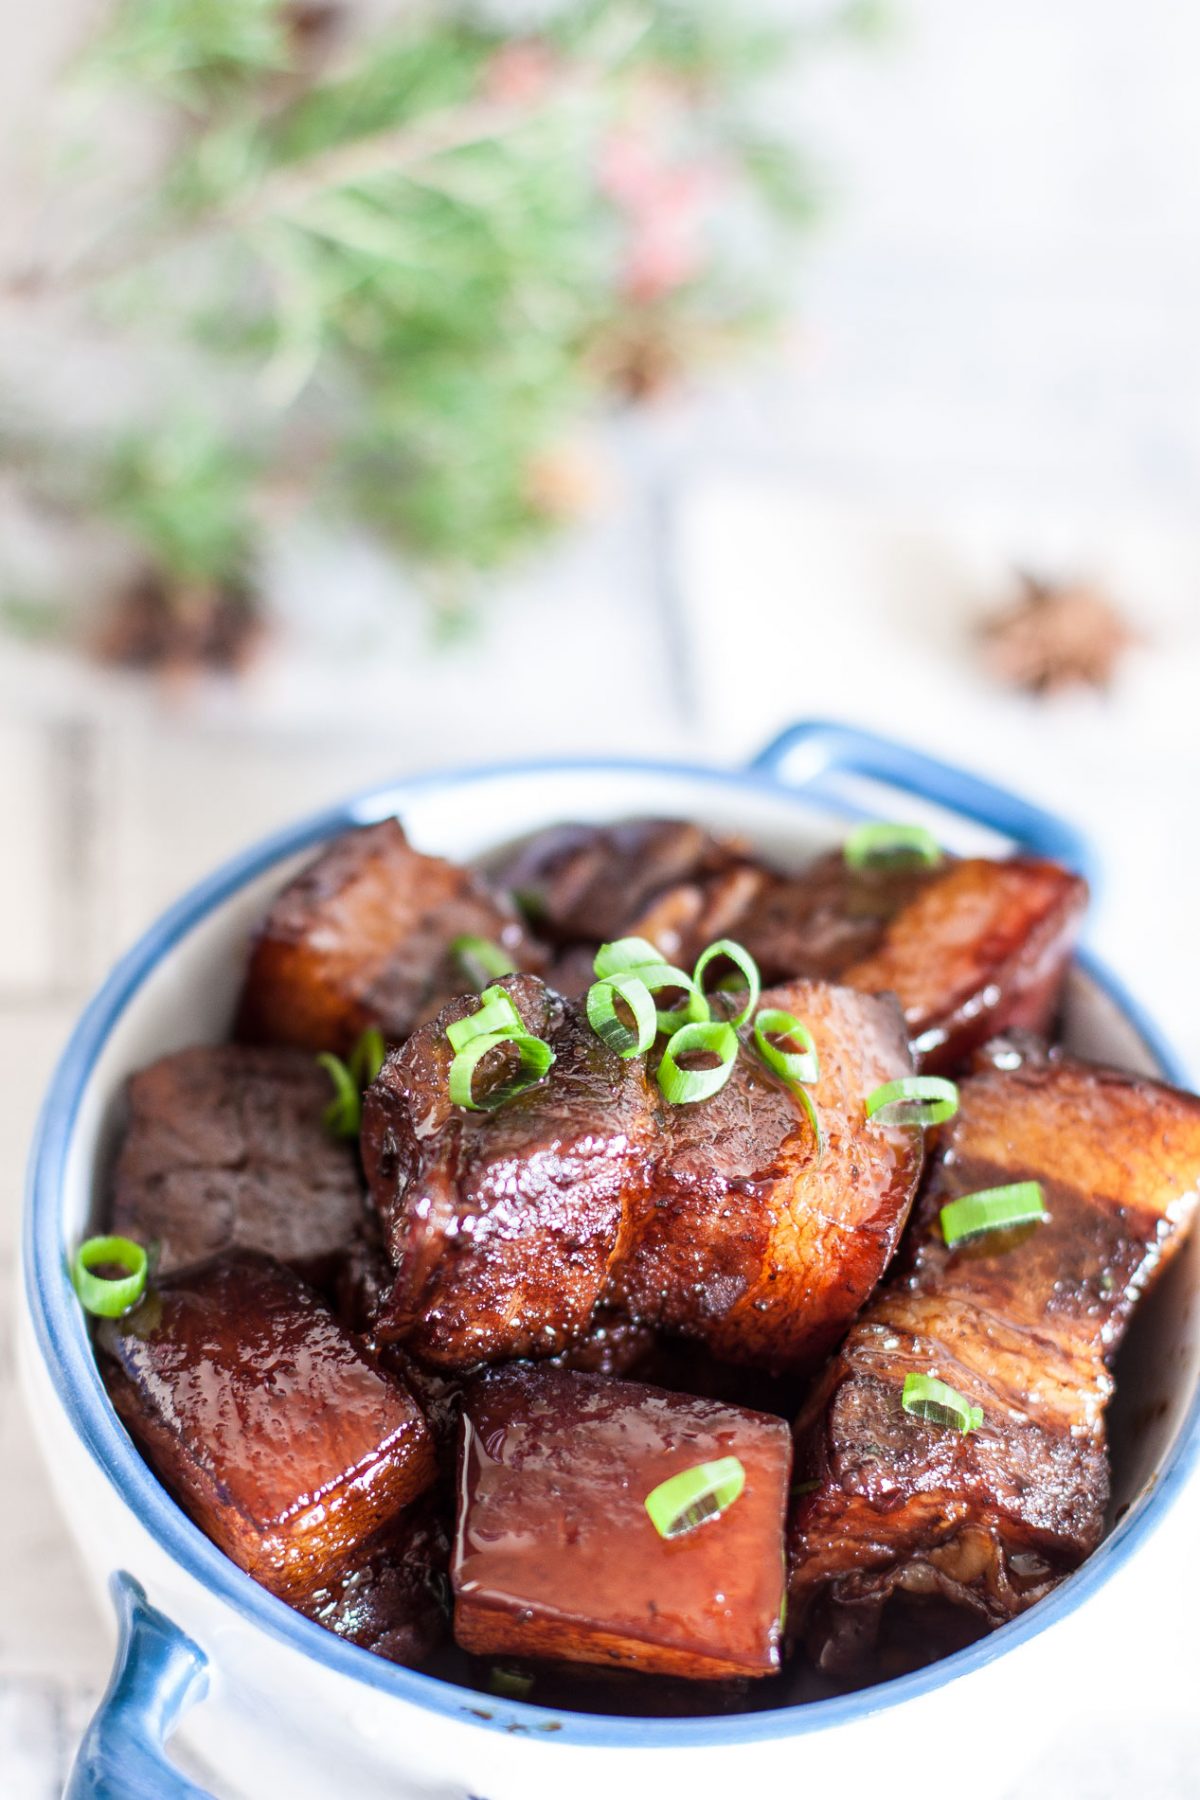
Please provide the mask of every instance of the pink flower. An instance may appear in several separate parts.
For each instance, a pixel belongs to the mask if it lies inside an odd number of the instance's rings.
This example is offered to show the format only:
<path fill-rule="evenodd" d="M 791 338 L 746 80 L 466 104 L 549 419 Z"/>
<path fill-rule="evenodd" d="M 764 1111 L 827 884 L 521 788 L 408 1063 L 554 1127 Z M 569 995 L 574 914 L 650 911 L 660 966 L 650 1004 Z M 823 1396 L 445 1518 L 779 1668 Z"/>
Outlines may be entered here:
<path fill-rule="evenodd" d="M 516 108 L 531 109 L 542 97 L 553 82 L 557 69 L 557 61 L 547 46 L 535 40 L 509 42 L 497 50 L 489 59 L 485 67 L 483 79 L 484 92 L 494 102 Z"/>

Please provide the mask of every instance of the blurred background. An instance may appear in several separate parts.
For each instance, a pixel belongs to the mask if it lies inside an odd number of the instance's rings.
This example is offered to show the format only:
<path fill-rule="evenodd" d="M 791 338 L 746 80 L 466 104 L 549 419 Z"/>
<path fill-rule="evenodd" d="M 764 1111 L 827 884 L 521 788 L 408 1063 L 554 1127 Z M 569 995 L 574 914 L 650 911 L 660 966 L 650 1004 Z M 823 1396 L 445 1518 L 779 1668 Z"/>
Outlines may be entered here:
<path fill-rule="evenodd" d="M 0 889 L 0 1259 L 14 1258 L 21 1165 L 39 1090 L 80 1002 L 114 956 L 184 885 L 261 831 L 364 782 L 419 767 L 565 751 L 651 752 L 736 762 L 798 716 L 835 716 L 901 736 L 1008 782 L 1091 831 L 1109 872 L 1092 935 L 1200 1069 L 1193 961 L 1200 683 L 1200 15 L 1169 0 L 923 0 L 398 4 L 393 0 L 62 0 L 11 19 L 0 74 L 0 831 L 11 876 Z M 16 1578 L 0 1618 L 0 1760 L 6 1796 L 50 1796 L 104 1674 L 107 1632 L 84 1597 L 16 1411 L 0 1348 L 0 1510 Z M 1195 1653 L 1146 1606 L 1150 1575 L 1129 1598 L 1119 1689 L 1069 1690 L 1061 1727 L 1023 1792 L 1193 1794 Z M 1159 1537 L 1160 1586 L 1180 1608 L 1179 1535 Z"/>

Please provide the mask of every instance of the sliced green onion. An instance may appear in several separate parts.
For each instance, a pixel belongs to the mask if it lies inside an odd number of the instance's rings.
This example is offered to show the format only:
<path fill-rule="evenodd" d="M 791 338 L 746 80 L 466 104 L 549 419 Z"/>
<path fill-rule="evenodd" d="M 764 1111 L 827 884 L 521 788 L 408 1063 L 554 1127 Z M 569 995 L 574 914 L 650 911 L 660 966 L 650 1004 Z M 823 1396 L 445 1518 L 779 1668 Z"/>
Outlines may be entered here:
<path fill-rule="evenodd" d="M 386 1045 L 379 1027 L 371 1026 L 362 1033 L 345 1061 L 332 1053 L 319 1053 L 315 1061 L 329 1074 L 335 1095 L 324 1110 L 322 1117 L 326 1128 L 334 1137 L 352 1139 L 358 1137 L 361 1129 L 362 1093 L 378 1076 L 386 1056 Z"/>
<path fill-rule="evenodd" d="M 446 1035 L 453 1049 L 459 1052 L 476 1037 L 500 1034 L 519 1034 L 525 1031 L 524 1022 L 507 992 L 502 988 L 495 987 L 486 989 L 481 998 L 482 1003 L 477 1011 L 451 1023 L 446 1029 Z"/>
<path fill-rule="evenodd" d="M 525 1699 L 534 1687 L 534 1676 L 494 1664 L 489 1673 L 489 1688 L 492 1693 L 500 1697 L 518 1699 Z"/>
<path fill-rule="evenodd" d="M 459 963 L 467 979 L 478 989 L 486 987 L 490 981 L 514 972 L 516 967 L 511 955 L 500 946 L 480 936 L 462 935 L 451 941 L 450 950 Z"/>
<path fill-rule="evenodd" d="M 763 1009 L 757 1016 L 754 1023 L 755 1044 L 759 1054 L 768 1067 L 788 1082 L 800 1084 L 817 1082 L 820 1073 L 818 1052 L 812 1034 L 804 1024 L 792 1014 L 780 1009 Z M 786 1050 L 772 1039 L 784 1039 L 800 1047 L 794 1051 Z"/>
<path fill-rule="evenodd" d="M 979 1428 L 983 1421 L 983 1408 L 971 1404 L 954 1388 L 936 1378 L 920 1373 L 910 1373 L 905 1377 L 901 1402 L 903 1409 L 912 1416 L 967 1434 Z"/>
<path fill-rule="evenodd" d="M 670 1104 L 693 1103 L 710 1097 L 721 1089 L 729 1078 L 738 1053 L 739 1041 L 735 1029 L 727 1022 L 702 1022 L 683 1025 L 675 1031 L 664 1051 L 657 1073 L 658 1086 Z M 680 1056 L 702 1052 L 713 1053 L 720 1059 L 716 1066 L 700 1069 L 682 1069 L 677 1060 Z"/>
<path fill-rule="evenodd" d="M 627 937 L 602 945 L 594 957 L 594 972 L 597 978 L 602 978 L 647 964 L 658 965 L 662 960 L 661 952 L 646 939 L 638 937 Z"/>
<path fill-rule="evenodd" d="M 541 1081 L 556 1059 L 549 1045 L 539 1038 L 523 1031 L 496 1033 L 474 1037 L 455 1055 L 449 1070 L 449 1095 L 453 1103 L 475 1111 L 491 1111 Z M 475 1093 L 474 1078 L 479 1065 L 490 1052 L 500 1046 L 509 1046 L 519 1054 L 519 1067 L 509 1079 L 488 1089 L 478 1098 Z"/>
<path fill-rule="evenodd" d="M 80 1302 L 88 1312 L 98 1317 L 117 1318 L 131 1310 L 142 1297 L 147 1283 L 148 1261 L 145 1250 L 135 1242 L 122 1236 L 95 1236 L 80 1244 L 72 1261 L 70 1271 L 72 1283 Z M 95 1273 L 95 1268 L 114 1263 L 125 1272 L 112 1278 Z"/>
<path fill-rule="evenodd" d="M 685 1470 L 665 1480 L 646 1496 L 644 1503 L 647 1514 L 661 1537 L 670 1540 L 688 1533 L 727 1510 L 740 1497 L 745 1485 L 745 1468 L 737 1456 L 726 1456 Z"/>
<path fill-rule="evenodd" d="M 658 1029 L 670 1035 L 685 1025 L 709 1022 L 710 1012 L 707 1000 L 686 972 L 673 966 L 658 962 L 651 964 L 640 964 L 633 971 L 652 994 L 679 989 L 684 997 L 682 1005 L 657 1010 Z"/>
<path fill-rule="evenodd" d="M 326 1129 L 337 1138 L 357 1138 L 360 1132 L 362 1104 L 361 1089 L 346 1063 L 334 1054 L 326 1052 L 318 1054 L 316 1061 L 328 1074 L 333 1085 L 334 1097 L 324 1109 L 322 1117 Z"/>
<path fill-rule="evenodd" d="M 754 1012 L 761 990 L 761 976 L 755 960 L 745 948 L 733 940 L 723 938 L 709 945 L 697 960 L 692 978 L 697 990 L 703 995 L 703 974 L 711 962 L 722 956 L 733 963 L 743 977 L 747 995 L 746 1005 L 728 1021 L 736 1027 L 746 1022 Z M 740 988 L 742 984 L 728 980 L 722 982 L 720 986 Z"/>
<path fill-rule="evenodd" d="M 652 1048 L 658 1029 L 657 1013 L 651 993 L 636 971 L 629 970 L 606 977 L 594 983 L 587 993 L 586 1007 L 589 1023 L 605 1044 L 626 1060 Z M 617 1013 L 615 1003 L 618 998 L 624 1001 L 633 1015 L 634 1027 L 627 1026 Z"/>
<path fill-rule="evenodd" d="M 801 1083 L 789 1083 L 790 1089 L 800 1103 L 807 1115 L 814 1135 L 816 1156 L 819 1161 L 824 1154 L 826 1140 L 817 1105 L 807 1087 Z"/>
<path fill-rule="evenodd" d="M 352 1051 L 347 1065 L 349 1072 L 361 1091 L 372 1084 L 378 1076 L 386 1057 L 386 1044 L 382 1033 L 377 1026 L 371 1026 L 362 1033 Z"/>
<path fill-rule="evenodd" d="M 954 1083 L 940 1077 L 914 1076 L 883 1084 L 872 1093 L 865 1102 L 866 1116 L 886 1125 L 902 1124 L 924 1126 L 940 1123 L 954 1116 L 958 1109 L 958 1091 Z"/>
<path fill-rule="evenodd" d="M 928 830 L 918 826 L 879 822 L 863 824 L 850 833 L 843 846 L 844 859 L 848 867 L 858 870 L 889 866 L 936 866 L 942 859 L 942 851 L 937 841 Z"/>
<path fill-rule="evenodd" d="M 948 1247 L 1000 1229 L 1038 1222 L 1047 1215 L 1041 1184 L 1035 1181 L 1024 1181 L 969 1193 L 943 1206 L 940 1211 L 940 1222 L 944 1241 Z"/>

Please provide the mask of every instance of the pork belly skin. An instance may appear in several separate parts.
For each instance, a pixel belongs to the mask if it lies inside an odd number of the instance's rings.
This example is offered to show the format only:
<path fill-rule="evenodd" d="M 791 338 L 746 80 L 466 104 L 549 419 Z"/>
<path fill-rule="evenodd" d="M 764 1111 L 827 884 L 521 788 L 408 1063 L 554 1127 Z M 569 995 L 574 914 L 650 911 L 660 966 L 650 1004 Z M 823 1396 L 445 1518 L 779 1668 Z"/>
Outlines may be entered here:
<path fill-rule="evenodd" d="M 983 1071 L 961 1084 L 959 1114 L 943 1131 L 932 1173 L 892 1273 L 850 1332 L 796 1424 L 800 1487 L 790 1526 L 792 1620 L 820 1666 L 834 1673 L 858 1673 L 872 1652 L 890 1604 L 937 1602 L 970 1609 L 982 1630 L 1001 1624 L 1040 1598 L 1089 1554 L 1101 1538 L 1109 1489 L 1104 1410 L 1112 1390 L 1111 1362 L 1138 1300 L 1176 1249 L 1194 1213 L 1200 1181 L 1200 1100 L 1153 1082 L 1063 1059 L 1028 1056 L 1019 1067 Z M 1026 1178 L 1041 1182 L 1049 1215 L 1043 1222 L 947 1250 L 938 1224 L 941 1205 L 966 1193 Z M 934 1374 L 984 1410 L 982 1427 L 966 1435 L 909 1416 L 899 1404 L 905 1375 Z"/>

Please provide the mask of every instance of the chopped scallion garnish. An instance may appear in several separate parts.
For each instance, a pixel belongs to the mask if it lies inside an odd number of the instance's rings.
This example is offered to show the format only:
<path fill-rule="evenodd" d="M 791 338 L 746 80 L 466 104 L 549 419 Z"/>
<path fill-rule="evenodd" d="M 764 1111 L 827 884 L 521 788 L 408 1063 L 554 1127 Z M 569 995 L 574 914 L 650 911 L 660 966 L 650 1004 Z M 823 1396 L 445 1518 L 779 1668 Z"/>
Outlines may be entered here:
<path fill-rule="evenodd" d="M 1037 1181 L 1025 1181 L 969 1193 L 943 1206 L 940 1211 L 940 1222 L 944 1241 L 949 1248 L 996 1230 L 1038 1222 L 1047 1215 L 1042 1187 Z"/>
<path fill-rule="evenodd" d="M 674 1032 L 664 1051 L 657 1073 L 658 1086 L 670 1104 L 693 1103 L 710 1097 L 721 1089 L 730 1077 L 739 1049 L 739 1040 L 733 1026 L 724 1022 L 698 1022 L 684 1025 Z M 698 1069 L 680 1068 L 678 1060 L 682 1056 L 702 1053 L 712 1054 L 718 1058 L 716 1065 Z"/>
<path fill-rule="evenodd" d="M 481 1004 L 478 1010 L 450 1024 L 446 1029 L 447 1039 L 456 1051 L 462 1050 L 473 1038 L 500 1033 L 518 1033 L 524 1031 L 524 1022 L 507 991 L 500 987 L 488 987 L 481 996 Z"/>
<path fill-rule="evenodd" d="M 499 1665 L 493 1665 L 489 1673 L 488 1682 L 490 1691 L 498 1697 L 517 1699 L 526 1699 L 534 1687 L 534 1676 Z"/>
<path fill-rule="evenodd" d="M 683 1536 L 728 1510 L 740 1496 L 745 1486 L 745 1469 L 738 1457 L 726 1456 L 685 1470 L 665 1480 L 646 1496 L 644 1503 L 647 1514 L 661 1537 L 668 1540 Z"/>
<path fill-rule="evenodd" d="M 480 936 L 463 935 L 454 939 L 449 947 L 467 978 L 475 988 L 482 989 L 495 979 L 514 972 L 516 967 L 511 955 L 499 945 Z"/>
<path fill-rule="evenodd" d="M 865 1101 L 866 1117 L 885 1125 L 912 1125 L 925 1126 L 940 1123 L 954 1116 L 958 1108 L 958 1091 L 955 1084 L 943 1078 L 928 1076 L 913 1076 L 886 1083 L 875 1090 Z"/>
<path fill-rule="evenodd" d="M 386 1056 L 386 1043 L 378 1027 L 371 1026 L 362 1033 L 345 1061 L 330 1052 L 320 1053 L 315 1060 L 329 1075 L 335 1095 L 323 1112 L 323 1123 L 332 1136 L 356 1140 L 361 1130 L 362 1092 L 377 1078 Z"/>
<path fill-rule="evenodd" d="M 764 1062 L 777 1074 L 790 1083 L 801 1084 L 816 1083 L 820 1073 L 818 1052 L 810 1030 L 795 1016 L 783 1010 L 766 1008 L 759 1012 L 754 1023 L 755 1045 Z"/>
<path fill-rule="evenodd" d="M 980 1428 L 984 1415 L 981 1407 L 970 1403 L 954 1388 L 934 1377 L 919 1373 L 910 1373 L 905 1377 L 901 1402 L 903 1409 L 912 1416 L 965 1434 Z"/>
<path fill-rule="evenodd" d="M 930 832 L 922 827 L 884 822 L 871 822 L 858 827 L 846 838 L 843 849 L 844 859 L 849 868 L 859 870 L 881 867 L 904 866 L 936 866 L 942 859 L 942 849 Z"/>
<path fill-rule="evenodd" d="M 449 1070 L 449 1096 L 453 1103 L 475 1111 L 491 1111 L 540 1082 L 556 1059 L 549 1045 L 534 1035 L 522 1032 L 501 1032 L 473 1037 L 454 1057 Z M 489 1087 L 479 1096 L 475 1090 L 475 1076 L 480 1065 L 491 1052 L 500 1048 L 515 1051 L 519 1059 L 517 1068 L 506 1080 Z"/>
<path fill-rule="evenodd" d="M 639 968 L 643 965 L 658 964 L 663 960 L 658 949 L 646 939 L 638 937 L 627 937 L 602 945 L 595 955 L 593 967 L 597 978 L 602 978 L 627 970 Z"/>
<path fill-rule="evenodd" d="M 70 1271 L 72 1283 L 79 1300 L 87 1311 L 98 1317 L 117 1318 L 131 1310 L 142 1298 L 147 1283 L 148 1261 L 146 1251 L 134 1241 L 121 1236 L 95 1236 L 80 1244 L 72 1261 Z M 109 1265 L 115 1266 L 123 1272 L 115 1277 L 100 1274 L 95 1271 Z"/>
<path fill-rule="evenodd" d="M 348 1063 L 349 1070 L 361 1092 L 372 1084 L 379 1074 L 386 1057 L 386 1044 L 381 1030 L 376 1026 L 370 1026 L 363 1032 L 352 1050 Z"/>
<path fill-rule="evenodd" d="M 748 951 L 734 940 L 720 939 L 708 946 L 696 962 L 692 978 L 698 993 L 704 994 L 703 980 L 704 972 L 713 961 L 723 957 L 733 964 L 742 979 L 728 978 L 720 984 L 722 988 L 745 989 L 747 996 L 745 1005 L 727 1021 L 735 1027 L 746 1022 L 752 1015 L 761 991 L 761 978 L 757 964 Z"/>
<path fill-rule="evenodd" d="M 587 993 L 586 1007 L 589 1023 L 605 1044 L 626 1060 L 652 1048 L 658 1029 L 658 1018 L 652 994 L 635 970 L 626 970 L 606 977 L 594 983 Z M 624 1002 L 633 1018 L 632 1028 L 616 1012 L 617 999 Z"/>

